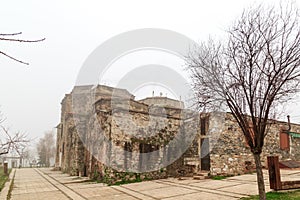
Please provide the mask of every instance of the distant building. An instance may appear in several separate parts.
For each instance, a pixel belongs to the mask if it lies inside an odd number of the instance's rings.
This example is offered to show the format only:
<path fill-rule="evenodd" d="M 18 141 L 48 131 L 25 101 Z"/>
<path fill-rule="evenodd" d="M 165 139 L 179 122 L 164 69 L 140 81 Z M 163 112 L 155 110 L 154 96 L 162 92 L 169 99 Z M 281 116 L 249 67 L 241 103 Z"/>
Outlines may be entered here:
<path fill-rule="evenodd" d="M 30 160 L 25 158 L 22 158 L 17 152 L 13 151 L 9 152 L 11 153 L 1 155 L 1 162 L 3 166 L 4 161 L 7 161 L 8 163 L 8 168 L 12 168 L 25 167 L 30 167 Z"/>

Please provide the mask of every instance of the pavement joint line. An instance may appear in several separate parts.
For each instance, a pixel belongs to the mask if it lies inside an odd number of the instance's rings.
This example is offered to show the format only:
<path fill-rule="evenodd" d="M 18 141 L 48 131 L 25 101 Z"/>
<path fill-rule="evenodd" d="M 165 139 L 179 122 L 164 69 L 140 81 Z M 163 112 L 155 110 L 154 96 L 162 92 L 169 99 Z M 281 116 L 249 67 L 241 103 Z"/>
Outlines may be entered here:
<path fill-rule="evenodd" d="M 243 184 L 247 183 L 248 184 L 255 184 L 253 183 L 257 184 L 257 182 L 255 181 L 249 181 L 234 179 L 230 179 L 232 180 L 227 180 L 225 181 L 232 182 L 243 183 Z"/>
<path fill-rule="evenodd" d="M 53 180 L 57 182 L 64 187 L 70 190 L 72 191 L 70 192 L 72 192 L 84 199 L 88 199 L 87 198 L 78 193 L 73 189 L 67 186 L 66 183 L 63 183 L 50 175 L 48 175 L 52 173 L 47 173 L 42 170 L 37 170 L 40 172 L 44 174 L 46 175 L 44 176 L 47 176 Z"/>
<path fill-rule="evenodd" d="M 68 182 L 64 183 L 64 185 L 71 184 L 84 183 L 87 181 L 75 181 L 73 182 Z"/>
<path fill-rule="evenodd" d="M 250 195 L 249 195 L 241 193 L 235 192 L 230 192 L 232 193 L 241 195 L 252 196 Z M 225 191 L 219 190 L 217 190 L 223 192 Z"/>
<path fill-rule="evenodd" d="M 182 184 L 174 183 L 170 181 L 166 181 L 161 183 L 163 183 L 163 184 L 176 186 L 181 187 L 192 190 L 197 191 L 209 193 L 213 194 L 217 194 L 225 196 L 236 198 L 241 198 L 239 197 L 231 195 L 234 194 L 242 196 L 248 196 L 250 195 L 236 193 L 234 192 L 229 192 L 220 190 L 204 188 L 199 186 L 193 186 L 185 184 Z M 158 182 L 159 182 L 159 180 L 155 181 Z M 216 192 L 217 190 L 217 193 Z"/>
<path fill-rule="evenodd" d="M 216 190 L 230 187 L 236 186 L 243 185 L 243 183 L 238 183 L 234 185 L 220 187 L 216 188 Z"/>
<path fill-rule="evenodd" d="M 180 194 L 171 196 L 169 196 L 161 199 L 167 199 L 176 197 L 181 196 L 183 196 L 191 194 L 201 193 L 203 191 L 195 191 L 188 193 L 184 194 Z"/>
<path fill-rule="evenodd" d="M 43 176 L 41 172 L 38 171 L 40 170 L 34 169 L 36 172 L 48 182 L 56 188 L 58 189 L 58 191 L 62 192 L 67 198 L 72 199 L 72 198 L 63 191 L 56 186 L 56 185 L 51 182 L 46 178 L 45 179 L 44 174 Z"/>
<path fill-rule="evenodd" d="M 195 191 L 185 194 L 181 194 L 165 197 L 160 199 L 167 200 L 175 197 L 188 195 L 192 194 L 201 193 L 208 193 L 210 192 L 202 191 Z M 239 199 L 241 198 L 236 197 L 232 197 L 235 198 Z"/>
<path fill-rule="evenodd" d="M 150 198 L 154 199 L 159 200 L 159 199 L 150 195 L 146 194 L 143 193 L 129 188 L 125 188 L 127 187 L 121 185 L 120 187 L 133 192 L 140 194 L 144 196 L 150 197 Z"/>
<path fill-rule="evenodd" d="M 143 199 L 136 197 L 122 190 L 118 189 L 115 187 L 110 187 L 113 189 L 117 191 L 130 196 L 136 199 L 143 200 Z"/>
<path fill-rule="evenodd" d="M 45 175 L 43 171 L 38 169 L 36 169 L 34 170 L 38 172 L 36 173 L 38 173 L 51 184 L 55 187 L 70 199 L 74 199 L 75 198 L 70 197 L 74 195 L 67 194 L 66 191 L 64 191 L 58 187 L 58 186 L 53 183 L 48 179 L 45 177 L 48 176 L 53 181 L 58 183 L 58 185 L 60 185 L 75 194 L 76 198 L 75 199 L 83 199 L 87 200 L 88 199 L 84 197 L 67 186 L 66 186 L 62 183 L 56 179 L 55 179 L 52 177 L 48 175 Z"/>
<path fill-rule="evenodd" d="M 167 185 L 163 184 L 164 185 L 156 188 L 152 188 L 154 189 L 161 188 L 159 189 L 172 187 L 171 185 Z M 135 191 L 135 190 L 128 188 L 124 185 L 123 186 L 121 185 L 123 187 L 129 190 L 131 190 Z M 145 191 L 149 189 L 144 189 L 139 191 L 142 191 L 140 192 Z"/>
<path fill-rule="evenodd" d="M 98 187 L 96 188 L 101 187 L 107 187 L 105 186 L 100 186 L 94 185 L 96 186 L 88 186 L 90 187 L 83 186 L 85 187 L 80 187 L 72 188 L 73 190 L 76 189 L 90 189 L 94 188 Z M 70 185 L 69 188 L 71 188 Z"/>
<path fill-rule="evenodd" d="M 257 185 L 257 182 L 255 181 L 245 181 L 234 179 L 235 180 L 230 179 L 232 180 L 225 180 L 229 182 L 234 182 L 244 184 L 248 184 L 253 185 L 251 184 L 256 185 Z M 265 182 L 265 186 L 270 186 L 269 183 L 267 183 Z M 266 181 L 268 180 L 264 180 Z"/>

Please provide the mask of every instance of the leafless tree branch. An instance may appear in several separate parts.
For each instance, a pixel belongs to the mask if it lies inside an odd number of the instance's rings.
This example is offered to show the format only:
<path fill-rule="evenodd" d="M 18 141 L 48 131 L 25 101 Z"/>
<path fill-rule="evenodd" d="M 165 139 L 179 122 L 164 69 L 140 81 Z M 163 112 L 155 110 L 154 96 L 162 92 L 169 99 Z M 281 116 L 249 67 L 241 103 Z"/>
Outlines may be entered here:
<path fill-rule="evenodd" d="M 2 35 L 0 32 L 0 36 L 13 36 L 22 34 L 22 32 L 19 32 L 15 33 L 10 33 L 6 34 L 2 33 Z"/>
<path fill-rule="evenodd" d="M 36 42 L 40 42 L 45 40 L 45 38 L 37 40 L 27 40 L 17 39 L 5 38 L 1 38 L 0 36 L 0 40 L 6 41 L 21 42 L 29 43 Z"/>
<path fill-rule="evenodd" d="M 33 43 L 40 42 L 45 40 L 45 38 L 40 39 L 36 40 L 26 40 L 22 39 L 8 38 L 6 37 L 21 35 L 22 33 L 23 32 L 20 32 L 16 33 L 3 33 L 1 34 L 0 32 L 0 41 L 17 42 L 29 43 Z M 1 54 L 9 58 L 10 59 L 11 59 L 22 64 L 29 65 L 29 63 L 23 61 L 14 57 L 14 56 L 9 55 L 6 53 L 2 51 L 0 51 L 0 55 Z"/>
<path fill-rule="evenodd" d="M 12 134 L 9 130 L 9 129 L 2 125 L 0 125 L 0 131 L 1 135 L 0 146 L 0 155 L 7 154 L 12 150 L 16 151 L 20 156 L 20 149 L 24 148 L 30 141 L 25 133 L 17 132 L 14 134 Z M 2 115 L 0 112 L 0 124 L 4 121 L 2 117 Z"/>
<path fill-rule="evenodd" d="M 1 51 L 0 50 L 0 54 L 1 54 L 13 60 L 26 65 L 29 65 L 29 63 L 24 62 L 15 58 L 15 57 L 9 55 Z"/>
<path fill-rule="evenodd" d="M 12 135 L 9 131 L 8 129 L 3 126 L 1 126 L 2 131 L 5 135 L 5 140 L 0 142 L 0 146 L 1 152 L 0 150 L 0 155 L 7 154 L 12 150 L 15 150 L 20 156 L 20 149 L 21 149 L 28 144 L 27 143 L 31 140 L 28 139 L 26 134 L 18 132 Z"/>

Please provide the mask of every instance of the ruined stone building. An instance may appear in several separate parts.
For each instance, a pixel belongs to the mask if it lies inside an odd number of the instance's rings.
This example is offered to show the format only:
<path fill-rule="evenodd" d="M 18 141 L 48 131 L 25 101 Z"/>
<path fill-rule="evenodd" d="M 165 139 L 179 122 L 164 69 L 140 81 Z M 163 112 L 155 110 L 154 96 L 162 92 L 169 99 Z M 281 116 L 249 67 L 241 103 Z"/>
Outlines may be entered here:
<path fill-rule="evenodd" d="M 95 86 L 75 86 L 70 94 L 66 94 L 61 103 L 61 121 L 57 128 L 57 142 L 56 167 L 73 175 L 88 176 L 99 179 L 123 180 L 132 178 L 130 172 L 137 172 L 144 178 L 152 179 L 183 175 L 192 175 L 204 170 L 214 174 L 242 174 L 254 169 L 254 161 L 240 129 L 230 113 L 211 113 L 201 114 L 184 108 L 183 102 L 164 97 L 151 97 L 137 101 L 127 90 L 99 85 Z M 267 155 L 279 155 L 281 160 L 300 160 L 300 125 L 292 124 L 290 134 L 280 131 L 287 123 L 275 121 L 271 127 L 267 136 L 262 157 L 264 163 Z"/>

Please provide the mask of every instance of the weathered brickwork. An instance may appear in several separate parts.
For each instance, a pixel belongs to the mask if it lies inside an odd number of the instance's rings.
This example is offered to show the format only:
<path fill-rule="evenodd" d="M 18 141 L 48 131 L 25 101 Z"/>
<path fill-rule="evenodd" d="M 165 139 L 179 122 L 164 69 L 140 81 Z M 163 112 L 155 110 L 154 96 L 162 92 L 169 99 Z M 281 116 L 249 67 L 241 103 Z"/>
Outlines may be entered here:
<path fill-rule="evenodd" d="M 221 174 L 241 174 L 253 171 L 255 167 L 254 160 L 238 125 L 230 113 L 218 113 L 200 114 L 184 109 L 182 102 L 162 97 L 154 97 L 136 101 L 133 95 L 126 90 L 102 86 L 76 86 L 71 93 L 66 95 L 61 104 L 61 121 L 57 128 L 57 143 L 56 166 L 63 171 L 73 175 L 88 176 L 111 184 L 121 181 L 126 181 L 164 178 L 169 176 L 192 175 L 201 170 L 208 170 L 212 175 Z M 280 150 L 280 130 L 288 124 L 284 122 L 274 122 L 268 131 L 262 156 L 264 167 L 267 155 L 279 155 L 281 160 L 293 159 L 300 160 L 300 138 L 290 137 L 290 148 L 286 150 Z M 291 132 L 300 133 L 300 125 L 292 124 Z M 175 148 L 170 141 L 177 141 Z M 132 173 L 132 169 L 144 173 Z"/>

